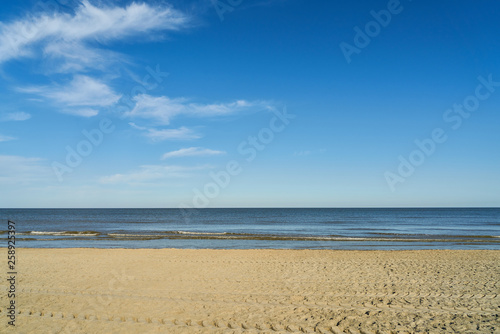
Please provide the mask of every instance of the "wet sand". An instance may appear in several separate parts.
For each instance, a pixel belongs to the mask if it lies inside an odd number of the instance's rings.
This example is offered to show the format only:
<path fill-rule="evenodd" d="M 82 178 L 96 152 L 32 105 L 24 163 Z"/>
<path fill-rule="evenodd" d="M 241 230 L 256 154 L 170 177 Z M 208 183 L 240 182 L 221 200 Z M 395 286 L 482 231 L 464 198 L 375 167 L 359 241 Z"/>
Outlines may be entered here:
<path fill-rule="evenodd" d="M 4 292 L 0 298 L 0 332 L 13 333 L 303 333 L 453 333 L 500 333 L 500 251 L 442 251 L 438 250 L 398 251 L 267 250 L 91 249 L 17 249 L 16 314 L 15 330 L 7 324 L 7 281 L 3 279 L 0 286 Z"/>

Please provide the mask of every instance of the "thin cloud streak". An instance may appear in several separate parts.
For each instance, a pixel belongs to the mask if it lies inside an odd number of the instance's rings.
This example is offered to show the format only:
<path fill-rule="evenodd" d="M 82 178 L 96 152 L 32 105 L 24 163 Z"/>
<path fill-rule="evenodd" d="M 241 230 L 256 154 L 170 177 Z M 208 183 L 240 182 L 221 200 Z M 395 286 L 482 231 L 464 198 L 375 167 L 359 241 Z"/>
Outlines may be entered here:
<path fill-rule="evenodd" d="M 183 126 L 177 129 L 158 129 L 139 126 L 134 123 L 130 122 L 129 125 L 134 128 L 143 131 L 143 135 L 148 138 L 155 142 L 169 140 L 192 140 L 201 138 L 202 136 L 193 130 Z"/>
<path fill-rule="evenodd" d="M 17 138 L 9 136 L 1 135 L 0 136 L 0 142 L 5 142 L 10 141 L 18 139 Z"/>
<path fill-rule="evenodd" d="M 116 63 L 125 63 L 129 62 L 126 56 L 109 50 L 97 49 L 88 47 L 81 43 L 75 41 L 71 42 L 53 42 L 44 47 L 43 54 L 47 59 L 47 66 L 44 67 L 46 72 L 51 73 L 69 73 L 84 72 L 90 69 L 94 69 L 104 72 L 108 72 L 112 65 Z"/>
<path fill-rule="evenodd" d="M 24 112 L 14 112 L 10 113 L 7 113 L 1 116 L 0 117 L 0 121 L 4 122 L 11 121 L 23 121 L 27 120 L 31 118 L 31 114 Z"/>
<path fill-rule="evenodd" d="M 46 182 L 50 178 L 52 171 L 49 167 L 44 164 L 44 160 L 40 158 L 5 155 L 0 155 L 0 184 L 27 184 L 38 181 Z"/>
<path fill-rule="evenodd" d="M 155 121 L 161 124 L 168 125 L 173 118 L 180 115 L 185 115 L 195 117 L 201 117 L 220 116 L 233 114 L 254 108 L 268 109 L 272 108 L 271 104 L 265 101 L 251 101 L 241 100 L 225 103 L 216 103 L 204 104 L 191 102 L 185 98 L 170 98 L 166 96 L 161 96 L 157 97 L 146 94 L 139 94 L 133 98 L 135 105 L 131 111 L 124 113 L 124 117 L 148 119 Z"/>
<path fill-rule="evenodd" d="M 64 86 L 57 85 L 53 86 L 45 86 L 18 88 L 17 90 L 21 92 L 36 94 L 47 98 L 53 101 L 62 108 L 62 111 L 68 113 L 86 117 L 94 116 L 98 114 L 96 107 L 107 107 L 116 103 L 122 96 L 117 94 L 107 85 L 98 80 L 82 75 L 76 75 L 68 85 Z"/>
<path fill-rule="evenodd" d="M 223 155 L 227 153 L 224 151 L 210 150 L 212 149 L 206 149 L 199 147 L 191 147 L 189 148 L 185 148 L 174 151 L 168 152 L 162 155 L 162 160 L 168 159 L 170 158 L 198 156 L 206 156 Z"/>
<path fill-rule="evenodd" d="M 160 180 L 174 178 L 187 178 L 192 176 L 192 172 L 209 169 L 213 167 L 207 165 L 191 167 L 170 165 L 142 165 L 138 171 L 134 171 L 124 174 L 116 174 L 100 178 L 100 183 L 107 184 L 113 184 L 126 183 L 130 184 L 139 183 L 156 182 Z"/>

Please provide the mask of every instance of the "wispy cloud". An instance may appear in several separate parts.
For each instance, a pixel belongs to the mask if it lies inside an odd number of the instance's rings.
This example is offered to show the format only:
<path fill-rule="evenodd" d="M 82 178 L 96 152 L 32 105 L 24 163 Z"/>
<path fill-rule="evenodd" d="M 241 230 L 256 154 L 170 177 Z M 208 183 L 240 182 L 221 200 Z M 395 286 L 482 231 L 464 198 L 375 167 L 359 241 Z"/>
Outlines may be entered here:
<path fill-rule="evenodd" d="M 47 62 L 44 68 L 47 72 L 70 73 L 83 72 L 89 69 L 94 69 L 105 72 L 109 70 L 113 64 L 117 63 L 128 62 L 127 58 L 123 55 L 109 50 L 90 48 L 78 42 L 72 41 L 67 41 L 63 42 L 53 42 L 44 47 L 43 51 L 43 55 L 47 58 Z"/>
<path fill-rule="evenodd" d="M 14 140 L 18 139 L 17 138 L 9 136 L 1 135 L 0 133 L 0 142 L 4 142 Z"/>
<path fill-rule="evenodd" d="M 149 138 L 153 141 L 178 140 L 189 140 L 198 139 L 202 137 L 200 134 L 195 131 L 184 126 L 176 129 L 158 129 L 139 126 L 132 122 L 128 124 L 137 129 L 143 131 L 143 135 Z"/>
<path fill-rule="evenodd" d="M 177 129 L 163 129 L 159 130 L 153 129 L 148 129 L 145 136 L 155 141 L 174 140 L 187 140 L 198 139 L 202 137 L 202 136 L 193 130 L 183 126 Z"/>
<path fill-rule="evenodd" d="M 116 94 L 111 88 L 101 81 L 82 75 L 76 75 L 69 84 L 62 86 L 60 85 L 18 88 L 18 91 L 26 93 L 33 93 L 48 98 L 57 104 L 61 109 L 64 112 L 86 117 L 94 116 L 98 114 L 97 107 L 105 107 L 113 105 L 120 99 L 121 95 Z"/>
<path fill-rule="evenodd" d="M 30 183 L 36 181 L 47 181 L 50 177 L 52 170 L 43 163 L 43 159 L 39 158 L 25 157 L 20 156 L 0 155 L 0 183 L 3 184 Z"/>
<path fill-rule="evenodd" d="M 124 117 L 135 118 L 140 118 L 153 120 L 161 124 L 169 124 L 172 118 L 179 115 L 185 115 L 199 117 L 219 116 L 233 114 L 254 108 L 268 109 L 272 106 L 264 101 L 251 101 L 241 100 L 225 103 L 218 103 L 204 104 L 191 102 L 185 98 L 171 98 L 164 96 L 157 97 L 146 94 L 139 94 L 133 98 L 136 104 L 131 111 L 124 113 Z"/>
<path fill-rule="evenodd" d="M 88 66 L 86 55 L 95 60 L 100 58 L 96 49 L 89 51 L 94 47 L 89 44 L 102 43 L 150 33 L 156 31 L 168 30 L 173 31 L 178 30 L 186 26 L 190 20 L 188 16 L 170 7 L 151 6 L 145 3 L 133 3 L 126 7 L 94 5 L 85 0 L 75 10 L 73 15 L 65 13 L 35 13 L 24 18 L 13 22 L 0 24 L 0 63 L 17 58 L 37 55 L 37 49 L 42 50 L 44 55 L 56 57 L 62 57 L 69 62 L 62 66 Z"/>
<path fill-rule="evenodd" d="M 83 0 L 71 13 L 55 12 L 35 12 L 13 21 L 0 23 L 0 65 L 10 60 L 29 57 L 42 63 L 36 66 L 47 74 L 58 72 L 72 75 L 72 81 L 48 86 L 41 86 L 18 88 L 22 92 L 36 94 L 51 100 L 61 112 L 86 117 L 96 116 L 103 107 L 109 107 L 118 101 L 121 95 L 114 92 L 106 83 L 88 76 L 89 69 L 102 71 L 109 75 L 113 64 L 121 65 L 131 62 L 126 55 L 106 49 L 111 41 L 127 41 L 140 36 L 141 40 L 161 38 L 163 32 L 180 30 L 189 27 L 191 20 L 189 16 L 169 6 L 165 6 L 134 2 L 123 7 L 112 4 L 106 5 L 99 1 Z M 52 81 L 58 82 L 58 78 Z"/>
<path fill-rule="evenodd" d="M 13 112 L 9 113 L 6 113 L 2 115 L 0 115 L 0 121 L 4 121 L 2 122 L 9 121 L 23 121 L 27 120 L 31 118 L 31 116 L 29 113 L 23 112 Z"/>
<path fill-rule="evenodd" d="M 118 174 L 102 177 L 99 182 L 106 184 L 116 184 L 120 183 L 137 184 L 152 182 L 157 182 L 161 180 L 173 178 L 186 178 L 191 177 L 193 172 L 208 169 L 213 167 L 207 165 L 191 167 L 170 165 L 142 165 L 139 170 L 134 171 L 124 174 Z"/>
<path fill-rule="evenodd" d="M 63 109 L 62 112 L 78 116 L 87 117 L 92 117 L 98 115 L 99 111 L 97 109 L 89 108 L 78 108 L 74 109 Z"/>
<path fill-rule="evenodd" d="M 207 149 L 199 147 L 192 147 L 188 148 L 185 148 L 174 151 L 168 152 L 164 154 L 163 155 L 161 159 L 163 160 L 171 158 L 183 157 L 192 156 L 207 156 L 222 155 L 226 153 L 225 151 L 222 151 Z"/>

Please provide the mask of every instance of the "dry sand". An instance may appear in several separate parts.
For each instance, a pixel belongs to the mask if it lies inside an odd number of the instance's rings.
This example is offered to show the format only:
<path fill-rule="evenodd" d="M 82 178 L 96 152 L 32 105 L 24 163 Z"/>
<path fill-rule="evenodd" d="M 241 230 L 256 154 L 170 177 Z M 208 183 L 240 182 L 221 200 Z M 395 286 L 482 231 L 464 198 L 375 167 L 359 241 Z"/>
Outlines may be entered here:
<path fill-rule="evenodd" d="M 325 333 L 428 333 L 500 333 L 500 251 L 338 251 L 316 250 L 181 250 L 41 249 L 18 249 L 17 303 L 19 312 L 14 330 L 8 328 L 6 315 L 7 293 L 1 293 L 0 332 L 11 333 L 306 333 L 310 332 Z M 7 290 L 6 280 L 2 280 L 1 289 Z"/>

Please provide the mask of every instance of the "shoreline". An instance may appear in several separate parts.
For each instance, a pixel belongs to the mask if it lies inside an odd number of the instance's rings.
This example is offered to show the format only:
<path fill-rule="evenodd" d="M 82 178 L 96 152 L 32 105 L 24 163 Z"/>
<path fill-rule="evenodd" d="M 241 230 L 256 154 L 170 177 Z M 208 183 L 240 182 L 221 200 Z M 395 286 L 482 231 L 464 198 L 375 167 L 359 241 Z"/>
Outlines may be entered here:
<path fill-rule="evenodd" d="M 252 249 L 177 249 L 17 248 L 18 265 L 16 330 L 26 333 L 54 332 L 71 334 L 108 332 L 129 333 L 297 333 L 309 332 L 330 333 L 390 333 L 396 331 L 453 333 L 492 333 L 499 330 L 500 278 L 500 252 L 493 250 L 410 250 Z M 0 298 L 0 314 L 4 319 L 0 329 L 9 330 L 6 315 L 7 296 L 3 293 Z M 2 281 L 0 288 L 7 289 L 7 281 Z"/>

